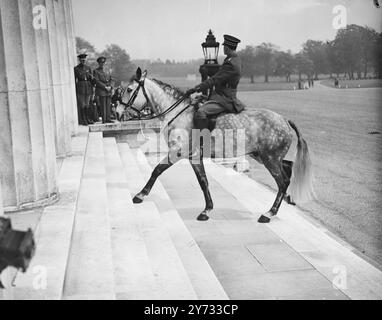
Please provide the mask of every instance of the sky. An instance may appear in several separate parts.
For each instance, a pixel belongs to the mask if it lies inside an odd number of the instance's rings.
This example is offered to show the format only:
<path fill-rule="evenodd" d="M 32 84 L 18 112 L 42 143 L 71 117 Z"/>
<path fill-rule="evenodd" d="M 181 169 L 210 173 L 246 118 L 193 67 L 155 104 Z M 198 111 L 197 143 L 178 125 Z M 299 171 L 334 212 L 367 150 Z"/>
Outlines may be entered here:
<path fill-rule="evenodd" d="M 219 42 L 223 43 L 223 34 L 230 34 L 242 40 L 237 50 L 249 45 L 257 45 L 263 42 L 270 42 L 276 45 L 282 50 L 290 50 L 295 53 L 301 50 L 302 45 L 307 39 L 320 40 L 333 40 L 337 31 L 333 26 L 333 21 L 338 13 L 333 13 L 333 8 L 337 5 L 342 5 L 346 8 L 347 24 L 367 25 L 380 32 L 382 31 L 382 8 L 376 8 L 372 0 L 72 0 L 76 35 L 86 39 L 101 52 L 108 44 L 115 43 L 125 49 L 132 59 L 153 59 L 184 61 L 203 57 L 201 46 L 210 28 Z"/>

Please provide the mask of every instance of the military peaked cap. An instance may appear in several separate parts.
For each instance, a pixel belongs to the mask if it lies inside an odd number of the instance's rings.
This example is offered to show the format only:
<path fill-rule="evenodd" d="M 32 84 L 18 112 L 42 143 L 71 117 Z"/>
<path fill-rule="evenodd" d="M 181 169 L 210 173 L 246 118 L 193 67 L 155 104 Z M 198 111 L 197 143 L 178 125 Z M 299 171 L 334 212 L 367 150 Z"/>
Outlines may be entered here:
<path fill-rule="evenodd" d="M 228 35 L 224 35 L 224 40 L 223 45 L 226 45 L 232 48 L 236 49 L 239 42 L 240 44 L 241 40 L 240 40 L 235 37 Z"/>
<path fill-rule="evenodd" d="M 86 58 L 88 55 L 84 53 L 83 54 L 79 54 L 78 57 L 80 59 Z"/>
<path fill-rule="evenodd" d="M 98 64 L 102 59 L 104 62 L 108 59 L 106 57 L 102 56 L 98 58 L 97 60 Z"/>

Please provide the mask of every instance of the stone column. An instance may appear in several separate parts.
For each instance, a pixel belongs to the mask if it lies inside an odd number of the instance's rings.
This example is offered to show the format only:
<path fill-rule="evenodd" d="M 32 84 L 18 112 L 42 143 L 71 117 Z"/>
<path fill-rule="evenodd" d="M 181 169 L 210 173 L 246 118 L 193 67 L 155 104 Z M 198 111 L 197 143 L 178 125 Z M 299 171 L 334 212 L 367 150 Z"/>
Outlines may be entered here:
<path fill-rule="evenodd" d="M 33 23 L 33 7 L 42 1 L 32 0 L 0 0 L 0 129 L 0 178 L 2 186 L 2 197 L 5 211 L 13 211 L 48 204 L 57 199 L 56 160 L 55 154 L 54 133 L 52 121 L 54 107 L 53 98 L 50 93 L 49 64 L 47 53 L 48 43 L 47 30 L 42 29 L 36 30 Z"/>
<path fill-rule="evenodd" d="M 72 136 L 78 133 L 78 120 L 75 85 L 74 70 L 76 61 L 74 53 L 73 42 L 74 35 L 71 31 L 71 13 L 69 10 L 69 5 L 68 0 L 62 0 L 58 2 L 60 14 L 62 17 L 61 21 L 62 25 L 63 37 L 64 42 L 63 45 L 65 51 L 65 55 L 68 74 L 66 79 L 68 88 L 67 87 L 69 98 L 69 105 L 67 106 L 70 117 L 71 132 Z"/>
<path fill-rule="evenodd" d="M 67 62 L 65 65 L 65 60 L 67 61 L 64 50 L 66 47 L 64 44 L 62 31 L 63 18 L 60 16 L 59 3 L 65 0 L 44 0 L 47 14 L 47 30 L 49 42 L 49 55 L 51 79 L 55 105 L 54 109 L 53 120 L 55 136 L 56 151 L 57 157 L 64 157 L 71 153 L 71 134 L 72 130 L 70 122 L 71 116 L 70 108 L 71 106 L 70 96 L 68 84 L 69 80 L 68 81 L 69 66 Z"/>
<path fill-rule="evenodd" d="M 2 195 L 1 180 L 0 183 L 0 216 L 4 216 L 3 203 L 2 199 Z"/>

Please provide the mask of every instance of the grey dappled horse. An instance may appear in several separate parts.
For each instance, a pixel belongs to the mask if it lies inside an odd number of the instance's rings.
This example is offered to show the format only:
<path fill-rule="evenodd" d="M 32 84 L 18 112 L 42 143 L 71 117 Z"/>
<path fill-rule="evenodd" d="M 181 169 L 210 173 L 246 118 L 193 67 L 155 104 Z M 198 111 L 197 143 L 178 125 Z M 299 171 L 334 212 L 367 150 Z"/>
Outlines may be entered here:
<path fill-rule="evenodd" d="M 227 114 L 219 115 L 216 122 L 216 126 L 210 135 L 217 138 L 229 130 L 232 132 L 234 148 L 240 143 L 245 147 L 238 156 L 249 155 L 267 168 L 277 183 L 278 191 L 276 198 L 269 212 L 262 214 L 258 221 L 262 223 L 270 222 L 271 217 L 276 215 L 287 190 L 293 200 L 300 203 L 311 199 L 314 194 L 312 184 L 313 179 L 311 163 L 307 144 L 300 132 L 292 121 L 284 119 L 281 115 L 266 109 L 255 109 L 250 111 L 246 110 L 238 114 Z M 213 210 L 213 204 L 203 163 L 204 151 L 202 157 L 198 141 L 195 137 L 193 121 L 194 107 L 188 107 L 193 100 L 186 98 L 183 102 L 173 110 L 161 118 L 165 125 L 163 130 L 164 136 L 169 148 L 168 154 L 154 169 L 149 180 L 142 190 L 133 199 L 134 203 L 141 203 L 144 197 L 148 196 L 155 182 L 160 175 L 181 159 L 189 159 L 205 197 L 206 207 L 198 217 L 199 221 L 209 220 L 208 214 Z M 177 101 L 184 97 L 184 93 L 172 86 L 158 80 L 146 78 L 146 71 L 143 75 L 139 67 L 135 79 L 129 85 L 123 97 L 125 104 L 129 99 L 132 92 L 136 91 L 139 85 L 145 89 L 143 94 L 141 89 L 133 102 L 135 108 L 140 109 L 149 102 L 155 114 L 160 114 Z M 293 132 L 295 132 L 298 140 L 296 158 L 294 162 L 283 160 L 292 144 Z M 211 153 L 207 156 L 214 157 L 217 153 L 218 144 L 210 143 Z M 242 134 L 235 135 L 239 130 Z"/>

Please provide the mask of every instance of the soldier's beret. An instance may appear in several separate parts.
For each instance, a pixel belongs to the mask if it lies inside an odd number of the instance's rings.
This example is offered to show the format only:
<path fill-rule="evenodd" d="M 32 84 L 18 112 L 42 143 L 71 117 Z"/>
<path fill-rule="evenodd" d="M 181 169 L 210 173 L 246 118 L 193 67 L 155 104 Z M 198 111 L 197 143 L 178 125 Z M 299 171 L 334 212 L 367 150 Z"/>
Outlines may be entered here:
<path fill-rule="evenodd" d="M 78 57 L 80 59 L 86 58 L 88 55 L 83 53 L 84 54 L 79 54 Z"/>
<path fill-rule="evenodd" d="M 104 63 L 107 59 L 106 57 L 102 56 L 97 59 L 98 64 L 102 59 Z"/>
<path fill-rule="evenodd" d="M 226 45 L 232 48 L 236 49 L 238 44 L 238 43 L 242 42 L 239 39 L 230 35 L 224 35 L 224 39 L 223 46 Z"/>

